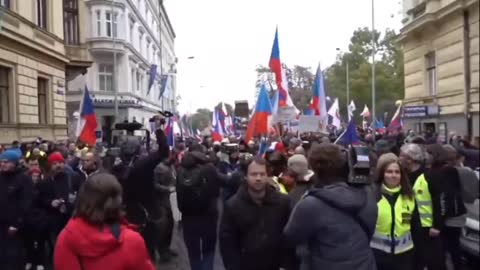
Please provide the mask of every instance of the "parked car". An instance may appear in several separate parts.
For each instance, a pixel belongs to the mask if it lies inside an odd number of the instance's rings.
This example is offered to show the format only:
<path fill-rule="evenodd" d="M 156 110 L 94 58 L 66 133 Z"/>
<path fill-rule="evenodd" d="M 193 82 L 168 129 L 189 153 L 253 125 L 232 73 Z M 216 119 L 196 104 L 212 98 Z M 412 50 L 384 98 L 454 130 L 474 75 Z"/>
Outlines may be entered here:
<path fill-rule="evenodd" d="M 477 265 L 480 258 L 480 236 L 479 207 L 479 198 L 472 204 L 466 204 L 467 211 L 467 215 L 466 222 L 461 234 L 460 241 L 460 246 L 465 256 L 471 261 L 474 261 Z"/>

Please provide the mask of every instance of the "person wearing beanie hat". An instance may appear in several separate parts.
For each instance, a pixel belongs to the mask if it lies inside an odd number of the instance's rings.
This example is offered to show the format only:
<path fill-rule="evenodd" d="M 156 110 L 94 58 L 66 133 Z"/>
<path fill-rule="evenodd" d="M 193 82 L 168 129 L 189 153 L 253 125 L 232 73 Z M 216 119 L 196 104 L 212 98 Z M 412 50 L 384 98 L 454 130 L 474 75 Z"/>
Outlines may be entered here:
<path fill-rule="evenodd" d="M 7 150 L 0 155 L 0 161 L 5 161 L 10 162 L 16 165 L 20 160 L 21 159 L 21 155 L 15 150 L 14 150 L 8 149 L 10 150 Z"/>
<path fill-rule="evenodd" d="M 9 149 L 0 155 L 0 211 L 1 215 L 0 222 L 0 269 L 23 269 L 22 253 L 23 241 L 24 241 L 23 234 L 19 233 L 20 228 L 24 228 L 24 221 L 27 216 L 27 212 L 30 207 L 32 199 L 32 182 L 26 174 L 18 167 L 21 157 L 16 150 Z"/>
<path fill-rule="evenodd" d="M 63 155 L 59 152 L 54 152 L 48 156 L 48 163 L 51 168 L 56 163 L 65 163 L 65 161 Z"/>

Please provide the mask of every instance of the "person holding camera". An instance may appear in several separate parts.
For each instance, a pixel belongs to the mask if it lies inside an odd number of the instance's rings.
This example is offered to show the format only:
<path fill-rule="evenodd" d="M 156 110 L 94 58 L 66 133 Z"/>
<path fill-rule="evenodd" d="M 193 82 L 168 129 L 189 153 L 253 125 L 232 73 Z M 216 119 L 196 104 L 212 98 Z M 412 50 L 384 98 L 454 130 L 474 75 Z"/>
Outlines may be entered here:
<path fill-rule="evenodd" d="M 57 237 L 68 221 L 72 213 L 77 193 L 81 185 L 81 181 L 79 177 L 75 175 L 68 174 L 65 168 L 65 160 L 61 153 L 55 152 L 48 156 L 49 171 L 45 181 L 39 185 L 39 198 L 49 211 L 50 229 L 50 243 L 52 250 Z"/>
<path fill-rule="evenodd" d="M 310 149 L 308 161 L 314 172 L 314 185 L 298 203 L 290 217 L 284 231 L 287 240 L 298 246 L 306 245 L 305 253 L 300 255 L 302 262 L 301 269 L 331 269 L 354 270 L 370 270 L 375 269 L 375 259 L 370 248 L 370 241 L 375 230 L 377 215 L 377 209 L 375 198 L 364 188 L 348 184 L 348 176 L 349 172 L 347 154 L 340 146 L 329 143 L 315 145 Z"/>

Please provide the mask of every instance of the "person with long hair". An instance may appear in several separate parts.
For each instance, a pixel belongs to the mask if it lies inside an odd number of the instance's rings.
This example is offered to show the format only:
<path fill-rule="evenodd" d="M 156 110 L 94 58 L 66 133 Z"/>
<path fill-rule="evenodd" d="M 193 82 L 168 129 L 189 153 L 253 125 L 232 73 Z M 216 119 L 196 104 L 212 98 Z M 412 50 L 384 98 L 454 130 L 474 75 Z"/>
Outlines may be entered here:
<path fill-rule="evenodd" d="M 56 270 L 101 270 L 105 269 L 114 270 L 155 270 L 147 251 L 144 240 L 138 233 L 134 231 L 132 226 L 127 224 L 123 218 L 122 207 L 122 187 L 113 175 L 105 173 L 99 173 L 91 176 L 82 186 L 78 195 L 73 216 L 59 236 L 57 240 L 54 256 L 54 265 Z"/>
<path fill-rule="evenodd" d="M 378 270 L 413 270 L 415 266 L 414 261 L 414 244 L 412 236 L 412 227 L 420 227 L 419 223 L 418 212 L 413 191 L 407 176 L 406 172 L 402 167 L 397 156 L 391 153 L 381 155 L 378 161 L 375 185 L 377 200 L 378 214 L 375 232 L 370 245 L 374 253 Z"/>

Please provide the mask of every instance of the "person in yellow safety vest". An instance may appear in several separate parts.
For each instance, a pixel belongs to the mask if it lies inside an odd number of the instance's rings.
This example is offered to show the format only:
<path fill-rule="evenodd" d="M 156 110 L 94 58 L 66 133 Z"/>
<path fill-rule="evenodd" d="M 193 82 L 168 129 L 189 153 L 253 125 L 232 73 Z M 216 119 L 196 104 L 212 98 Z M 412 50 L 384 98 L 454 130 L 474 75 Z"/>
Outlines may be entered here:
<path fill-rule="evenodd" d="M 31 156 L 34 156 L 38 158 L 46 158 L 46 153 L 38 148 L 35 148 L 30 151 L 27 152 L 25 156 L 26 160 L 30 159 Z"/>
<path fill-rule="evenodd" d="M 422 270 L 426 267 L 429 269 L 442 270 L 446 269 L 444 260 L 441 260 L 443 252 L 441 245 L 440 230 L 434 227 L 434 211 L 432 201 L 432 190 L 429 184 L 428 179 L 425 174 L 426 172 L 426 162 L 428 158 L 427 154 L 423 148 L 419 144 L 410 143 L 402 146 L 400 150 L 400 160 L 403 167 L 407 170 L 409 179 L 415 195 L 415 199 L 418 207 L 419 217 L 421 225 L 419 229 L 420 231 L 414 241 L 416 247 L 415 258 L 416 269 Z"/>
<path fill-rule="evenodd" d="M 375 187 L 377 198 L 378 213 L 375 232 L 371 241 L 370 246 L 374 253 L 378 270 L 415 270 L 414 255 L 414 244 L 412 234 L 412 228 L 415 222 L 419 222 L 418 218 L 413 217 L 418 214 L 413 191 L 406 174 L 397 157 L 392 152 L 381 156 L 378 161 L 377 168 L 377 178 L 375 182 Z"/>

